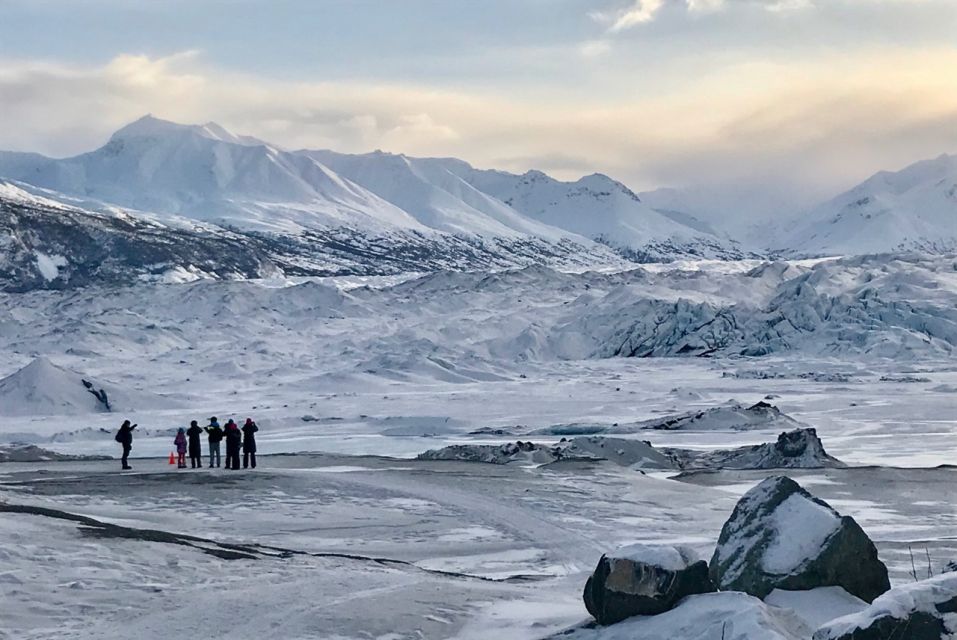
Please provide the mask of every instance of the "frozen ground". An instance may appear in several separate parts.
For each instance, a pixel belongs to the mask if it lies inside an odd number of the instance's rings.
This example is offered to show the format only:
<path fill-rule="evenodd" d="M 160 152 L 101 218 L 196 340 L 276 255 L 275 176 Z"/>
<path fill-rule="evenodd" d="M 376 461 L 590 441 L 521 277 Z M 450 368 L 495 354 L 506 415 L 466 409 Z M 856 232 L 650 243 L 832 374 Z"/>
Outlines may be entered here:
<path fill-rule="evenodd" d="M 233 475 L 220 470 L 170 472 L 161 460 L 144 460 L 119 484 L 110 462 L 9 464 L 2 468 L 0 496 L 7 503 L 48 507 L 127 527 L 185 534 L 206 540 L 252 547 L 253 559 L 220 559 L 193 547 L 155 541 L 145 532 L 109 536 L 91 527 L 49 516 L 5 512 L 0 520 L 4 545 L 0 589 L 6 612 L 4 630 L 7 638 L 88 638 L 157 637 L 168 629 L 190 630 L 190 620 L 203 625 L 203 637 L 257 637 L 277 633 L 296 638 L 489 638 L 501 632 L 512 638 L 539 638 L 588 617 L 579 598 L 582 584 L 602 552 L 636 540 L 688 544 L 707 556 L 738 495 L 767 474 L 735 472 L 694 476 L 682 482 L 645 476 L 603 464 L 542 469 L 320 455 L 266 457 L 257 472 Z M 928 553 L 936 570 L 955 554 L 954 470 L 849 470 L 792 473 L 797 479 L 845 513 L 853 514 L 875 540 L 897 583 L 909 580 L 911 544 L 921 573 Z"/>
<path fill-rule="evenodd" d="M 566 463 L 543 467 L 416 461 L 414 455 L 448 444 L 559 439 L 531 432 L 563 425 L 605 427 L 713 407 L 734 399 L 747 405 L 766 398 L 784 413 L 816 430 L 830 454 L 858 468 L 788 472 L 811 491 L 858 520 L 877 544 L 895 583 L 909 580 L 912 548 L 918 573 L 956 558 L 954 470 L 957 459 L 957 369 L 950 353 L 955 277 L 941 261 L 877 265 L 790 264 L 754 272 L 740 264 L 626 274 L 563 274 L 532 270 L 509 275 L 440 274 L 402 283 L 307 283 L 293 289 L 245 282 L 2 296 L 0 320 L 0 377 L 45 356 L 58 370 L 35 366 L 32 385 L 89 378 L 130 409 L 103 413 L 96 404 L 60 415 L 33 409 L 20 378 L 0 404 L 0 441 L 28 441 L 63 453 L 119 455 L 111 435 L 125 416 L 139 423 L 132 473 L 119 475 L 117 461 L 0 464 L 0 505 L 33 505 L 85 516 L 115 527 L 66 520 L 57 512 L 1 512 L 0 638 L 261 637 L 402 640 L 409 638 L 542 638 L 586 619 L 580 589 L 602 553 L 633 542 L 686 543 L 707 557 L 738 496 L 770 472 L 647 475 L 606 463 Z M 600 343 L 645 311 L 642 300 L 683 297 L 732 308 L 734 299 L 764 304 L 789 293 L 788 280 L 810 273 L 834 293 L 833 308 L 852 309 L 857 325 L 809 325 L 789 339 L 795 347 L 752 359 L 724 352 L 709 358 L 599 358 Z M 261 465 L 256 472 L 172 471 L 166 463 L 174 428 L 212 416 L 258 419 Z M 647 431 L 625 435 L 663 446 L 708 449 L 774 441 L 779 430 L 719 431 Z M 224 559 L 212 542 L 240 545 L 245 558 Z M 890 283 L 877 296 L 861 288 L 864 281 Z M 675 328 L 694 317 L 674 310 Z"/>

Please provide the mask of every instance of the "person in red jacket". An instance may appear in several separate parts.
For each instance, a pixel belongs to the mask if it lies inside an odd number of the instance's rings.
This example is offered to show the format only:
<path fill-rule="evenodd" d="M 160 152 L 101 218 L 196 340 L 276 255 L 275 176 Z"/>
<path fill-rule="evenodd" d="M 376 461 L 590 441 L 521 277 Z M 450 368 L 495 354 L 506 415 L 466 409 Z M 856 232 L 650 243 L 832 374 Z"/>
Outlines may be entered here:
<path fill-rule="evenodd" d="M 185 429 L 180 427 L 174 439 L 174 443 L 178 456 L 178 468 L 186 468 L 187 438 Z"/>

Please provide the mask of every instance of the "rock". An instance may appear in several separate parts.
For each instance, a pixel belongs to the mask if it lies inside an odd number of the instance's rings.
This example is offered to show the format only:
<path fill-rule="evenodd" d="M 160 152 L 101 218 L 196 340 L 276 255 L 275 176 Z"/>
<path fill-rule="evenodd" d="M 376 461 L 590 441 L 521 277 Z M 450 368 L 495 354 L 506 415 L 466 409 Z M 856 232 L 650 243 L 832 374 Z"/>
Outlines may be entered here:
<path fill-rule="evenodd" d="M 766 479 L 743 496 L 722 529 L 710 566 L 710 578 L 719 589 L 743 591 L 763 599 L 774 589 L 798 591 L 828 586 L 838 586 L 869 603 L 890 588 L 886 567 L 878 558 L 876 547 L 853 518 L 839 514 L 825 502 L 814 497 L 789 478 L 779 476 Z"/>
<path fill-rule="evenodd" d="M 661 449 L 677 461 L 682 470 L 702 469 L 774 469 L 797 468 L 840 468 L 846 466 L 843 462 L 827 454 L 814 428 L 804 428 L 780 434 L 776 442 L 757 445 L 728 450 L 702 451 L 679 449 Z"/>
<path fill-rule="evenodd" d="M 763 429 L 795 429 L 805 425 L 784 414 L 776 407 L 764 401 L 760 401 L 753 405 L 747 406 L 734 402 L 725 405 L 680 415 L 650 420 L 640 424 L 643 429 L 674 431 L 678 430 L 701 431 L 719 430 L 724 431 L 739 431 Z"/>
<path fill-rule="evenodd" d="M 708 575 L 708 565 L 687 548 L 639 544 L 626 547 L 612 554 L 602 556 L 593 574 L 587 581 L 583 596 L 586 607 L 591 615 L 602 625 L 614 624 L 633 616 L 659 614 L 671 609 L 682 599 L 689 595 L 713 592 L 715 588 Z"/>
<path fill-rule="evenodd" d="M 474 444 L 452 445 L 439 449 L 426 451 L 416 457 L 421 460 L 449 460 L 498 464 L 547 464 L 560 461 L 606 461 L 636 469 L 675 469 L 675 464 L 672 458 L 658 451 L 648 443 L 643 441 L 598 437 L 579 437 L 568 439 L 563 438 L 559 443 L 552 445 L 521 441 L 499 445 L 484 445 Z"/>
<path fill-rule="evenodd" d="M 954 638 L 957 633 L 957 590 L 957 574 L 947 573 L 936 577 L 896 588 L 880 596 L 867 608 L 861 612 L 833 620 L 818 629 L 813 636 L 813 640 L 882 640 L 898 638 L 909 640 L 941 640 Z"/>

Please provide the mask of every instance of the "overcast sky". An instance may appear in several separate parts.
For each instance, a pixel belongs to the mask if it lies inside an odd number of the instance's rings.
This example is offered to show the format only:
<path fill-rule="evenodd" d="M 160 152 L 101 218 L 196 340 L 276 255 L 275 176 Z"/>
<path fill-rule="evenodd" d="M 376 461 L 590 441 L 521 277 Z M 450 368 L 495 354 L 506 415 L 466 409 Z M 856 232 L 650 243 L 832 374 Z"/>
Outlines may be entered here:
<path fill-rule="evenodd" d="M 813 194 L 843 188 L 878 170 L 957 150 L 957 0 L 0 0 L 0 148 L 68 156 L 100 146 L 112 131 L 146 113 L 182 122 L 216 121 L 235 131 L 258 136 L 288 147 L 332 148 L 351 152 L 374 150 L 461 157 L 478 166 L 521 171 L 534 167 L 567 178 L 602 170 L 641 190 L 656 186 L 721 183 L 790 184 Z"/>

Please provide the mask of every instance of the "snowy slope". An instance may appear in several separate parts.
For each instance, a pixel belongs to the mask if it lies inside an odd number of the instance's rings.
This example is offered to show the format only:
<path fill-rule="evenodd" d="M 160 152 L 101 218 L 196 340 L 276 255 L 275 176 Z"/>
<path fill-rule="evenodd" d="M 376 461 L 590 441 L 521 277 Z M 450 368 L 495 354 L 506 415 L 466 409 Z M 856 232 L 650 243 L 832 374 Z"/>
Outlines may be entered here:
<path fill-rule="evenodd" d="M 848 255 L 911 250 L 946 252 L 957 250 L 957 156 L 942 155 L 937 158 L 916 163 L 898 172 L 880 172 L 858 186 L 811 211 L 780 244 L 779 248 L 801 255 Z"/>
<path fill-rule="evenodd" d="M 400 207 L 428 227 L 452 233 L 471 233 L 511 237 L 521 234 L 529 234 L 552 240 L 557 240 L 570 234 L 525 217 L 506 204 L 474 187 L 458 175 L 435 163 L 405 156 L 379 152 L 361 155 L 342 154 L 329 151 L 301 151 L 301 155 L 315 159 L 386 200 Z"/>
<path fill-rule="evenodd" d="M 58 366 L 45 358 L 38 358 L 18 371 L 0 380 L 0 415 L 11 416 L 54 415 L 74 415 L 140 409 L 168 409 L 178 406 L 175 401 L 144 392 L 123 389 L 109 383 L 104 384 Z"/>
<path fill-rule="evenodd" d="M 93 284 L 106 285 L 129 284 L 141 281 L 181 282 L 205 278 L 236 280 L 300 276 L 386 275 L 439 270 L 499 270 L 539 264 L 578 270 L 598 264 L 625 264 L 624 260 L 598 243 L 588 247 L 568 240 L 553 242 L 533 236 L 511 238 L 449 235 L 394 228 L 381 231 L 340 227 L 304 230 L 294 234 L 263 233 L 202 223 L 179 216 L 152 216 L 110 208 L 94 211 L 73 204 L 76 199 L 21 183 L 0 182 L 0 291 L 26 291 L 34 289 L 69 289 Z"/>

